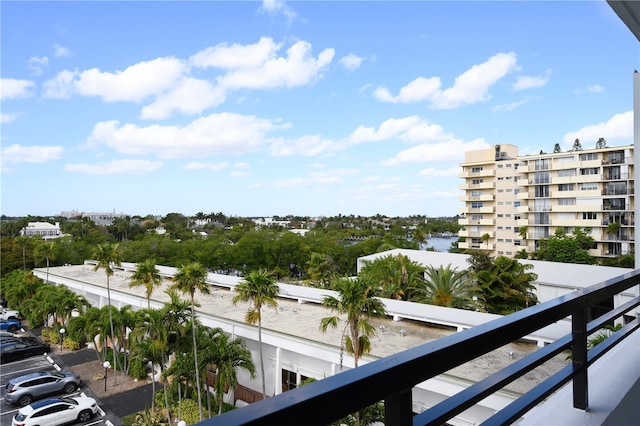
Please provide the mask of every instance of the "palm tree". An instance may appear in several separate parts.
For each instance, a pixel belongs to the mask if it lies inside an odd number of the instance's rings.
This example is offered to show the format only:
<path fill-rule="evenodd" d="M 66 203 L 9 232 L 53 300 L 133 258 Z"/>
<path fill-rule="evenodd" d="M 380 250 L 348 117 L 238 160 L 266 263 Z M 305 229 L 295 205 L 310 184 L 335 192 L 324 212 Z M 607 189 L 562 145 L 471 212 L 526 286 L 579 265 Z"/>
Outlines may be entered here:
<path fill-rule="evenodd" d="M 371 350 L 369 337 L 375 335 L 375 329 L 367 320 L 373 317 L 384 317 L 386 313 L 385 305 L 376 297 L 376 289 L 369 283 L 360 278 L 353 279 L 349 278 L 340 278 L 334 284 L 334 288 L 338 293 L 338 298 L 328 295 L 323 298 L 322 305 L 341 315 L 347 316 L 345 328 L 343 332 L 344 348 L 348 353 L 353 355 L 355 368 L 357 367 L 359 358 Z M 320 328 L 325 333 L 328 327 L 336 327 L 342 320 L 336 315 L 321 319 Z"/>
<path fill-rule="evenodd" d="M 347 315 L 345 327 L 342 334 L 345 348 L 348 353 L 353 355 L 355 368 L 361 356 L 371 351 L 371 343 L 369 337 L 375 335 L 375 328 L 367 320 L 372 317 L 384 317 L 386 313 L 385 305 L 376 297 L 376 289 L 369 283 L 361 279 L 339 278 L 333 287 L 338 292 L 339 298 L 329 295 L 323 297 L 322 305 L 341 315 Z M 341 319 L 336 315 L 323 318 L 320 323 L 320 330 L 326 332 L 328 327 L 336 328 Z M 356 411 L 356 424 L 360 425 L 360 413 Z"/>
<path fill-rule="evenodd" d="M 145 293 L 148 304 L 148 308 L 150 308 L 150 298 L 153 292 L 154 288 L 160 286 L 162 279 L 156 266 L 155 259 L 153 258 L 149 258 L 141 262 L 136 265 L 136 271 L 132 274 L 130 284 L 129 282 L 129 287 L 141 286 L 145 286 Z"/>
<path fill-rule="evenodd" d="M 114 272 L 111 265 L 117 266 L 121 266 L 121 253 L 119 244 L 117 243 L 112 244 L 106 243 L 97 246 L 92 255 L 97 262 L 94 268 L 94 272 L 101 268 L 104 268 L 106 277 L 108 304 L 111 308 L 110 285 L 109 278 Z M 111 309 L 109 309 L 109 318 L 111 338 L 111 342 L 113 350 L 114 364 L 114 372 L 117 371 L 117 357 L 114 336 L 115 336 L 114 331 L 112 313 Z"/>
<path fill-rule="evenodd" d="M 30 241 L 29 237 L 20 235 L 22 236 L 15 237 L 14 242 L 17 246 L 21 248 L 23 261 L 23 271 L 26 271 L 26 250 L 29 246 L 30 245 Z"/>
<path fill-rule="evenodd" d="M 237 375 L 237 370 L 242 369 L 248 372 L 253 379 L 256 375 L 256 371 L 254 363 L 251 356 L 251 352 L 247 349 L 243 341 L 239 338 L 232 339 L 221 329 L 218 328 L 214 330 L 215 357 L 216 373 L 215 390 L 218 401 L 218 416 L 222 413 L 224 399 L 223 397 L 225 389 L 233 389 L 238 384 Z"/>
<path fill-rule="evenodd" d="M 162 372 L 163 384 L 165 392 L 165 402 L 169 424 L 170 424 L 168 399 L 165 376 L 165 368 L 170 346 L 170 335 L 181 335 L 184 331 L 184 326 L 174 321 L 171 314 L 165 306 L 162 310 L 148 309 L 142 310 L 137 313 L 137 319 L 135 327 L 131 334 L 132 340 L 137 342 L 136 347 L 139 352 L 139 356 L 143 356 L 152 362 L 152 366 L 158 364 Z M 152 367 L 152 384 L 153 392 L 155 395 L 155 371 Z"/>
<path fill-rule="evenodd" d="M 49 278 L 49 273 L 50 261 L 55 260 L 56 254 L 56 244 L 52 241 L 44 241 L 37 244 L 34 255 L 34 257 L 39 260 L 46 260 L 46 283 L 49 284 L 48 276 Z"/>
<path fill-rule="evenodd" d="M 276 280 L 272 272 L 265 270 L 257 270 L 249 273 L 235 288 L 237 295 L 231 300 L 234 305 L 240 302 L 249 302 L 250 305 L 245 315 L 245 322 L 249 324 L 258 324 L 258 330 L 259 352 L 262 381 L 262 390 L 263 398 L 266 398 L 266 390 L 264 364 L 261 331 L 261 311 L 263 306 L 267 306 L 276 308 L 278 304 L 276 300 L 279 290 Z"/>
<path fill-rule="evenodd" d="M 489 245 L 488 243 L 491 237 L 490 234 L 486 233 L 481 236 L 481 241 L 486 244 L 487 250 L 489 249 Z"/>
<path fill-rule="evenodd" d="M 537 274 L 530 272 L 534 265 L 521 263 L 505 256 L 498 256 L 487 269 L 472 272 L 480 293 L 482 292 L 486 312 L 506 315 L 539 303 L 535 292 L 535 287 L 532 283 L 537 279 Z"/>
<path fill-rule="evenodd" d="M 174 283 L 172 284 L 171 289 L 174 289 L 184 294 L 189 295 L 191 304 L 192 339 L 193 343 L 194 363 L 196 375 L 196 382 L 198 398 L 198 402 L 200 421 L 203 421 L 203 417 L 200 382 L 198 373 L 199 369 L 197 353 L 196 329 L 195 324 L 196 320 L 194 295 L 196 291 L 205 295 L 210 293 L 209 285 L 206 283 L 207 271 L 203 265 L 197 262 L 192 262 L 179 268 L 173 278 Z"/>
<path fill-rule="evenodd" d="M 441 266 L 437 268 L 431 265 L 427 266 L 425 273 L 426 277 L 421 285 L 414 288 L 414 296 L 412 301 L 446 307 L 468 309 L 477 309 L 480 305 L 476 302 L 477 296 L 474 283 L 469 277 L 469 273 L 465 270 L 460 271 L 449 264 L 445 267 Z"/>

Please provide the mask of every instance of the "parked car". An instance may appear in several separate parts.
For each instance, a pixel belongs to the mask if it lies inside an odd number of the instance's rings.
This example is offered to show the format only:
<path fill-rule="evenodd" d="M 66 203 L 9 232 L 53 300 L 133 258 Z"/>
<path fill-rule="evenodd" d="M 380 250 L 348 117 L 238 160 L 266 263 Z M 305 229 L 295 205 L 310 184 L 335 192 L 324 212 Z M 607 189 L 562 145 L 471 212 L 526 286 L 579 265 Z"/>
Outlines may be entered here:
<path fill-rule="evenodd" d="M 15 331 L 17 332 L 4 331 L 0 330 L 0 338 L 5 337 L 22 338 L 33 337 L 33 335 L 27 331 Z"/>
<path fill-rule="evenodd" d="M 11 319 L 19 319 L 20 317 L 20 312 L 16 310 L 9 310 L 3 307 L 0 311 L 0 319 L 6 319 L 4 320 Z"/>
<path fill-rule="evenodd" d="M 14 405 L 25 406 L 37 400 L 47 396 L 72 393 L 82 385 L 82 381 L 79 375 L 73 372 L 67 371 L 62 372 L 54 371 L 48 372 L 38 372 L 25 375 L 11 379 L 4 388 L 4 400 Z"/>
<path fill-rule="evenodd" d="M 74 422 L 87 422 L 97 411 L 97 404 L 94 398 L 78 396 L 76 397 L 67 397 L 55 398 L 38 401 L 21 408 L 12 420 L 12 426 L 56 426 Z"/>
<path fill-rule="evenodd" d="M 12 332 L 16 332 L 22 328 L 22 325 L 20 321 L 16 319 L 0 319 L 0 330 Z"/>
<path fill-rule="evenodd" d="M 41 342 L 36 339 L 30 340 L 23 339 L 19 340 L 0 342 L 0 362 L 5 363 L 14 361 L 38 355 L 42 355 L 50 350 L 50 345 Z"/>

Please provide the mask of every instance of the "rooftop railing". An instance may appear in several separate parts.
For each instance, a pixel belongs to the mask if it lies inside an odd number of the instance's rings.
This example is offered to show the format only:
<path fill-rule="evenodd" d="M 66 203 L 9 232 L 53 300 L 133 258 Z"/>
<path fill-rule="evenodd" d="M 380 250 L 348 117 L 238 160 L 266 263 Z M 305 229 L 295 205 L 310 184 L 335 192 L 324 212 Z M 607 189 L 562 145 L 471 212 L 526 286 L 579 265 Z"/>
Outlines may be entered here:
<path fill-rule="evenodd" d="M 200 423 L 204 426 L 231 425 L 263 425 L 286 424 L 327 425 L 379 401 L 385 401 L 385 426 L 406 425 L 441 425 L 562 352 L 570 350 L 571 360 L 567 365 L 485 421 L 487 425 L 508 424 L 515 421 L 565 384 L 573 380 L 573 407 L 584 411 L 589 407 L 587 369 L 608 351 L 640 327 L 637 311 L 640 301 L 638 296 L 592 320 L 589 313 L 591 308 L 640 283 L 640 269 L 624 275 L 480 325 L 306 385 L 229 412 Z M 526 356 L 425 411 L 417 414 L 412 412 L 412 390 L 414 386 L 547 326 L 569 317 L 572 322 L 572 332 Z M 622 318 L 634 318 L 600 344 L 588 351 L 588 337 L 604 326 Z"/>

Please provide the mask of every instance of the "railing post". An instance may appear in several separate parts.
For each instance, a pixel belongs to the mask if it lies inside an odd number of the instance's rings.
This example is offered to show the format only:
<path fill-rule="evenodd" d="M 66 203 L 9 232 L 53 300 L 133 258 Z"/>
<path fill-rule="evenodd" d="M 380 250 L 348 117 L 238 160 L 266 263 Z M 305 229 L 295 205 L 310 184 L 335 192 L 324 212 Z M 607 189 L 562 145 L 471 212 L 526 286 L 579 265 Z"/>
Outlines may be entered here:
<path fill-rule="evenodd" d="M 384 422 L 385 426 L 404 426 L 411 425 L 413 416 L 412 409 L 412 394 L 411 389 L 403 392 L 392 395 L 384 400 L 385 410 L 385 420 Z"/>
<path fill-rule="evenodd" d="M 573 342 L 572 351 L 572 362 L 574 371 L 577 371 L 573 379 L 573 407 L 579 409 L 586 410 L 588 406 L 588 381 L 587 358 L 587 327 L 588 309 L 584 308 L 572 315 L 572 338 Z"/>

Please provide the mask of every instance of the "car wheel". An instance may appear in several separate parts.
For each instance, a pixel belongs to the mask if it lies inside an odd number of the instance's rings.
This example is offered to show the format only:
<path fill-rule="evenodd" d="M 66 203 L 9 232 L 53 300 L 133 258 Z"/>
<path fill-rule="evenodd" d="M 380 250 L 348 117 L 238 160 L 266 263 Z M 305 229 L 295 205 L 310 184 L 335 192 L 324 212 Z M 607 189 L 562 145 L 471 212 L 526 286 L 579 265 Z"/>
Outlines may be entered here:
<path fill-rule="evenodd" d="M 65 393 L 71 393 L 75 391 L 76 389 L 76 385 L 73 383 L 69 383 L 64 386 L 63 391 Z"/>
<path fill-rule="evenodd" d="M 24 406 L 28 405 L 33 401 L 33 397 L 30 395 L 22 395 L 18 400 L 18 405 L 20 406 Z"/>
<path fill-rule="evenodd" d="M 93 413 L 89 410 L 84 410 L 80 412 L 78 416 L 78 422 L 85 422 L 89 420 L 92 417 Z"/>
<path fill-rule="evenodd" d="M 19 328 L 15 325 L 12 325 L 8 327 L 8 331 L 12 333 L 16 332 L 18 329 Z"/>

